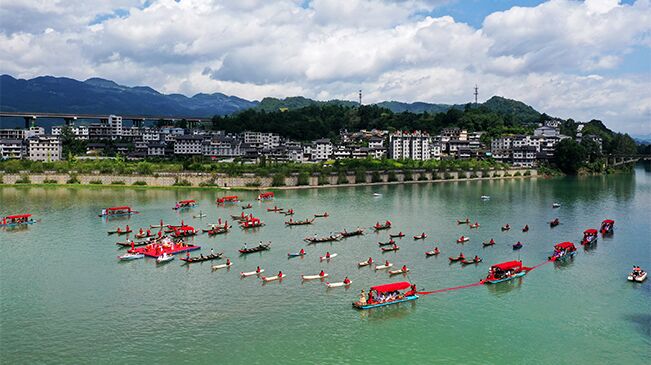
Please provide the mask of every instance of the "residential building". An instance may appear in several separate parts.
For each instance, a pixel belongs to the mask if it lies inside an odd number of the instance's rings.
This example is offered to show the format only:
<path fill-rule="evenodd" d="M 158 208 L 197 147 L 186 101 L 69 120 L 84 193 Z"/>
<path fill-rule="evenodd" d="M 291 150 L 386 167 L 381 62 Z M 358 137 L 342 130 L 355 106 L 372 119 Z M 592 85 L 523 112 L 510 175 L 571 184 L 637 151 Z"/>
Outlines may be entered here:
<path fill-rule="evenodd" d="M 62 160 L 62 144 L 59 137 L 50 135 L 40 135 L 38 136 L 33 136 L 27 139 L 27 148 L 29 159 L 33 161 L 38 161 L 49 162 Z"/>
<path fill-rule="evenodd" d="M 181 135 L 176 137 L 174 143 L 174 154 L 179 155 L 201 155 L 204 153 L 203 144 L 204 137 L 200 136 L 188 135 Z"/>
<path fill-rule="evenodd" d="M 330 159 L 334 151 L 333 145 L 329 139 L 325 138 L 314 141 L 311 152 L 311 159 L 314 161 L 324 161 Z"/>
<path fill-rule="evenodd" d="M 425 160 L 429 160 L 431 157 L 430 137 L 427 133 L 419 131 L 409 132 L 404 132 L 401 131 L 390 134 L 389 139 L 389 143 L 388 154 L 390 159 L 404 159 Z"/>
<path fill-rule="evenodd" d="M 76 125 L 68 126 L 76 139 L 85 140 L 89 140 L 89 127 L 85 125 L 81 125 L 77 126 Z M 61 136 L 63 129 L 67 126 L 53 126 L 51 130 L 51 134 L 57 136 Z"/>
<path fill-rule="evenodd" d="M 0 139 L 0 159 L 21 159 L 25 157 L 26 153 L 26 145 L 23 139 Z"/>

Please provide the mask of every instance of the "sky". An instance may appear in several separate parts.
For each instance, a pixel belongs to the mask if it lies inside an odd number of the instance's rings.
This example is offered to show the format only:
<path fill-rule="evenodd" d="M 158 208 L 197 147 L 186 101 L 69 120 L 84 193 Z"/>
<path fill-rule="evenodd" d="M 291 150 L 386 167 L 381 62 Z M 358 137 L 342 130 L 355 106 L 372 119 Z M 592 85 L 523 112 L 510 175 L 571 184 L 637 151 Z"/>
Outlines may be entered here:
<path fill-rule="evenodd" d="M 223 0 L 19 0 L 0 1 L 0 72 L 24 79 L 47 75 L 84 80 L 91 77 L 106 78 L 128 86 L 148 85 L 163 93 L 193 94 L 220 92 L 253 100 L 300 95 L 321 100 L 338 99 L 356 100 L 358 90 L 363 90 L 363 103 L 393 100 L 408 102 L 465 103 L 472 100 L 475 83 L 479 88 L 480 101 L 495 95 L 520 100 L 549 115 L 584 121 L 599 119 L 612 129 L 635 134 L 651 134 L 651 0 L 554 0 L 546 1 L 524 0 Z"/>

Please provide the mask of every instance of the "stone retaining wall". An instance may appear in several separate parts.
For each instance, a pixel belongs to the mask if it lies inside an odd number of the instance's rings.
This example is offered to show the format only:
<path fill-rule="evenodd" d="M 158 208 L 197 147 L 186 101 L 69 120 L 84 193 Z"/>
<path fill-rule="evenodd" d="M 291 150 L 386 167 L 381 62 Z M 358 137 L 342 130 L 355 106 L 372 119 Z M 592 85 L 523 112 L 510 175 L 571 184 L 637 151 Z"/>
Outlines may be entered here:
<path fill-rule="evenodd" d="M 66 184 L 73 176 L 83 185 L 128 185 L 143 182 L 148 186 L 168 187 L 178 185 L 194 186 L 235 187 L 267 188 L 272 186 L 272 177 L 260 177 L 253 174 L 244 174 L 240 176 L 232 177 L 225 174 L 195 173 L 163 173 L 151 175 L 124 175 L 86 174 L 34 173 L 4 174 L 0 172 L 1 184 L 13 184 L 27 177 L 31 184 L 42 184 L 46 183 L 59 184 Z M 482 171 L 465 171 L 429 172 L 425 171 L 411 172 L 411 180 L 405 179 L 405 172 L 367 172 L 362 183 L 385 183 L 422 182 L 442 180 L 468 180 L 513 177 L 518 173 L 523 177 L 527 171 L 530 176 L 537 176 L 537 169 L 512 169 L 508 170 L 489 170 L 486 177 Z M 355 174 L 344 174 L 345 183 L 339 183 L 339 174 L 333 174 L 322 176 L 316 173 L 309 177 L 307 186 L 350 185 L 357 184 Z M 289 176 L 284 179 L 284 187 L 297 187 L 299 180 L 297 176 Z"/>

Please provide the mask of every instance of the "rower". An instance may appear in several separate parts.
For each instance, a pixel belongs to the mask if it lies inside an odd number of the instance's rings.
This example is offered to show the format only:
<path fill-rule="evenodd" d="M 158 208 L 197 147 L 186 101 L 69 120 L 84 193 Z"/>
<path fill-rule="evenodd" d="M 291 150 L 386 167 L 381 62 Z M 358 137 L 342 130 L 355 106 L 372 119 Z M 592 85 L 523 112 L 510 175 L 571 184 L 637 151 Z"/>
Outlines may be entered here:
<path fill-rule="evenodd" d="M 459 256 L 460 259 L 464 259 L 465 257 L 463 253 L 461 252 Z"/>
<path fill-rule="evenodd" d="M 480 258 L 476 255 L 473 260 L 475 262 L 479 262 Z"/>
<path fill-rule="evenodd" d="M 230 266 L 231 264 L 231 262 L 229 258 L 227 258 L 226 263 L 227 266 Z"/>
<path fill-rule="evenodd" d="M 463 241 L 465 237 L 463 235 L 460 237 L 460 241 Z"/>
<path fill-rule="evenodd" d="M 390 264 L 388 260 L 385 260 L 385 266 L 389 266 Z"/>
<path fill-rule="evenodd" d="M 490 238 L 492 239 L 488 242 L 491 244 L 495 244 L 495 242 L 493 238 Z"/>
<path fill-rule="evenodd" d="M 344 280 L 343 281 L 344 284 L 347 285 L 351 283 L 351 280 L 346 276 Z M 363 293 L 363 289 L 362 292 Z M 363 294 L 362 295 L 363 298 Z"/>
<path fill-rule="evenodd" d="M 326 259 L 330 259 L 331 255 L 330 255 L 329 251 L 328 251 L 325 256 Z"/>
<path fill-rule="evenodd" d="M 143 234 L 143 230 L 141 227 L 139 230 L 139 234 L 143 235 L 141 234 Z"/>
<path fill-rule="evenodd" d="M 282 270 L 281 272 L 280 270 L 277 276 L 280 278 L 284 277 L 283 276 Z"/>
<path fill-rule="evenodd" d="M 261 271 L 261 270 L 260 266 L 257 266 L 256 271 L 256 273 L 260 273 Z"/>
<path fill-rule="evenodd" d="M 365 305 L 367 302 L 365 293 L 363 289 L 362 289 L 360 293 L 359 304 L 361 305 Z"/>
<path fill-rule="evenodd" d="M 186 253 L 186 259 L 190 259 L 190 255 L 189 251 L 187 252 Z"/>
<path fill-rule="evenodd" d="M 214 256 L 214 251 L 212 247 L 210 250 L 210 255 L 213 256 Z"/>
<path fill-rule="evenodd" d="M 407 266 L 405 265 L 403 265 L 403 267 L 401 269 L 402 272 L 407 272 L 408 270 Z"/>
<path fill-rule="evenodd" d="M 129 232 L 130 230 L 130 229 L 129 225 L 126 225 L 126 230 L 124 231 Z"/>
<path fill-rule="evenodd" d="M 438 248 L 439 247 L 435 247 L 434 252 L 435 254 L 439 254 L 440 252 Z"/>
<path fill-rule="evenodd" d="M 326 274 L 325 273 L 322 269 L 319 274 L 320 277 L 322 277 Z"/>
<path fill-rule="evenodd" d="M 300 255 L 304 255 L 305 254 L 305 250 L 302 248 L 299 252 Z"/>
<path fill-rule="evenodd" d="M 370 264 L 374 263 L 373 262 L 373 260 L 370 256 L 367 262 Z"/>

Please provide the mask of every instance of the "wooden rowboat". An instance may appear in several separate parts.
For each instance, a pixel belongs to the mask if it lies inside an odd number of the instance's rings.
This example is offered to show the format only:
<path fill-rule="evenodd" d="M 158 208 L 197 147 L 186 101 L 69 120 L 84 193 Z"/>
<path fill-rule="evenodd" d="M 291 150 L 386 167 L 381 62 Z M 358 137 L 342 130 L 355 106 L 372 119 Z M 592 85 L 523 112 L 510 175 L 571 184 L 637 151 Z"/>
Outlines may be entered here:
<path fill-rule="evenodd" d="M 224 268 L 230 268 L 232 266 L 232 262 L 227 264 L 225 263 L 223 264 L 213 265 L 211 268 L 212 271 L 218 270 Z"/>
<path fill-rule="evenodd" d="M 262 280 L 265 282 L 269 282 L 283 279 L 287 276 L 283 274 L 283 276 L 274 276 L 268 277 L 262 276 Z"/>
<path fill-rule="evenodd" d="M 326 285 L 329 288 L 333 288 L 345 286 L 349 286 L 352 284 L 352 280 L 347 283 L 341 282 L 337 282 L 331 283 L 327 282 Z"/>
<path fill-rule="evenodd" d="M 403 269 L 397 270 L 390 270 L 387 272 L 391 275 L 405 274 L 409 272 L 409 271 L 408 267 L 406 270 L 401 270 Z"/>
<path fill-rule="evenodd" d="M 325 272 L 323 276 L 318 275 L 301 275 L 302 280 L 306 281 L 310 280 L 321 279 L 327 278 L 329 275 L 326 273 Z"/>
<path fill-rule="evenodd" d="M 241 272 L 240 275 L 242 277 L 247 277 L 256 275 L 260 275 L 261 274 L 266 270 L 262 269 L 258 272 L 257 271 L 245 272 Z"/>
<path fill-rule="evenodd" d="M 333 253 L 329 256 L 331 257 L 321 256 L 319 257 L 320 261 L 327 260 L 329 260 L 337 256 L 339 254 L 335 253 Z"/>
<path fill-rule="evenodd" d="M 270 248 L 270 244 L 262 244 L 252 248 L 244 248 L 237 250 L 241 253 L 239 254 L 248 254 L 262 251 L 269 250 Z"/>

